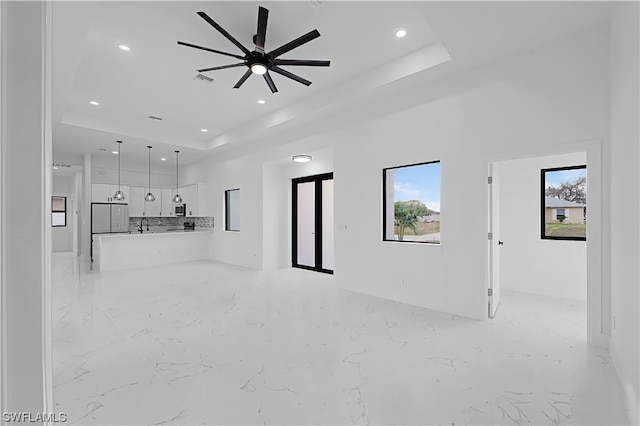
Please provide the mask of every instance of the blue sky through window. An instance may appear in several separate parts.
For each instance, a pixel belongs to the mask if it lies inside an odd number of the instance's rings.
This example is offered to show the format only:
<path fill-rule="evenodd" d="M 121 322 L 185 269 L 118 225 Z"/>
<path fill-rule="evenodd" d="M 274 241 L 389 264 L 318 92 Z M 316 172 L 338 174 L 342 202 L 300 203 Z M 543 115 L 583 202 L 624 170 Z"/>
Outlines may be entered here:
<path fill-rule="evenodd" d="M 398 201 L 421 200 L 429 209 L 440 212 L 440 162 L 432 163 L 393 169 L 394 175 L 394 202 Z"/>
<path fill-rule="evenodd" d="M 581 169 L 564 170 L 554 171 L 549 171 L 545 172 L 545 188 L 552 186 L 558 188 L 564 181 L 573 181 L 578 178 L 587 176 L 587 171 L 585 167 Z"/>

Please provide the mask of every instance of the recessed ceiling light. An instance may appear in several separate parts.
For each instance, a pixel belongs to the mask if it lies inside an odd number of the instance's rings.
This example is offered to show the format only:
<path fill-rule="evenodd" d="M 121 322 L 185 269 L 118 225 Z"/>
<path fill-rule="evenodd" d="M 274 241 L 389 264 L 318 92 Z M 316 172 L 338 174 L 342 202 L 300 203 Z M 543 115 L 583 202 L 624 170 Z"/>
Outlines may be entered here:
<path fill-rule="evenodd" d="M 162 161 L 166 161 L 167 159 L 163 157 L 159 159 Z"/>
<path fill-rule="evenodd" d="M 312 156 L 308 155 L 294 155 L 292 158 L 293 161 L 303 163 L 309 162 L 312 160 Z"/>
<path fill-rule="evenodd" d="M 101 104 L 99 102 L 95 101 L 91 101 L 89 102 L 91 105 L 98 106 Z"/>
<path fill-rule="evenodd" d="M 60 169 L 56 166 L 54 166 L 53 169 L 57 170 Z"/>
<path fill-rule="evenodd" d="M 398 38 L 402 38 L 406 36 L 407 35 L 407 31 L 404 29 L 398 29 L 397 31 L 396 29 L 395 36 Z"/>
<path fill-rule="evenodd" d="M 265 100 L 261 99 L 260 98 L 257 102 L 260 104 L 265 104 L 266 102 Z"/>
<path fill-rule="evenodd" d="M 112 154 L 118 154 L 118 151 L 112 151 Z"/>
<path fill-rule="evenodd" d="M 118 46 L 121 50 L 125 51 L 129 51 L 131 50 L 129 46 L 123 44 L 119 44 Z"/>
<path fill-rule="evenodd" d="M 208 133 L 208 130 L 204 128 L 202 128 L 201 131 L 202 132 L 206 133 L 207 131 Z"/>

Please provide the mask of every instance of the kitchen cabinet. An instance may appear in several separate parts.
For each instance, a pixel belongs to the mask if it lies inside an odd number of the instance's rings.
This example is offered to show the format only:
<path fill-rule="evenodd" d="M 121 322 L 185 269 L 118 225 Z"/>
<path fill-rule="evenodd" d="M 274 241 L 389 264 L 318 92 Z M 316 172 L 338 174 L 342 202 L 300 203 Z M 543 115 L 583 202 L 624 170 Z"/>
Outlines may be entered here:
<path fill-rule="evenodd" d="M 164 188 L 160 190 L 161 192 L 161 204 L 160 217 L 171 217 L 175 216 L 174 213 L 174 208 L 173 197 L 175 193 L 175 189 L 171 188 Z M 156 202 L 158 201 L 159 197 L 154 193 L 156 196 Z"/>
<path fill-rule="evenodd" d="M 115 193 L 118 189 L 118 185 L 106 184 L 92 184 L 92 202 L 107 203 L 115 203 L 128 204 L 129 200 L 130 191 L 128 186 L 120 185 L 120 190 L 125 194 L 125 200 L 119 201 L 114 198 Z"/>
<path fill-rule="evenodd" d="M 144 187 L 130 187 L 129 208 L 129 213 L 130 217 L 143 217 L 145 210 L 145 204 L 144 197 L 146 193 Z"/>
<path fill-rule="evenodd" d="M 180 187 L 179 192 L 182 197 L 183 201 L 186 205 L 187 210 L 186 217 L 213 217 L 213 198 L 211 194 L 210 187 L 208 184 L 199 183 L 199 184 L 188 185 L 183 187 Z"/>
<path fill-rule="evenodd" d="M 198 209 L 197 186 L 195 185 L 189 185 L 179 188 L 179 193 L 181 196 L 184 204 L 186 204 L 186 214 L 185 216 L 189 217 L 194 216 L 198 216 Z"/>
<path fill-rule="evenodd" d="M 144 216 L 149 217 L 160 217 L 161 215 L 162 193 L 161 189 L 157 188 L 152 188 L 151 191 L 155 197 L 155 201 L 151 202 L 147 202 L 143 197 L 144 207 Z"/>
<path fill-rule="evenodd" d="M 207 184 L 200 183 L 196 185 L 197 189 L 197 198 L 198 202 L 197 207 L 197 215 L 200 217 L 214 217 L 213 196 L 211 189 L 211 185 Z"/>

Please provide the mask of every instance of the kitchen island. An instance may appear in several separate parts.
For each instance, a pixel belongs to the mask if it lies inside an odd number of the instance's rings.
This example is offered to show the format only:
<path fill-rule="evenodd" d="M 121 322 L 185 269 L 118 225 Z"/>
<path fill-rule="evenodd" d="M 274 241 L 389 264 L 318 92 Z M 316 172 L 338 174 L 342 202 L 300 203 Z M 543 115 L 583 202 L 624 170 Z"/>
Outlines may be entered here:
<path fill-rule="evenodd" d="M 212 258 L 212 246 L 213 230 L 207 229 L 198 229 L 194 230 L 178 230 L 159 232 L 128 233 L 114 234 L 94 234 L 94 240 L 93 269 L 99 271 L 109 271 L 161 265 Z"/>

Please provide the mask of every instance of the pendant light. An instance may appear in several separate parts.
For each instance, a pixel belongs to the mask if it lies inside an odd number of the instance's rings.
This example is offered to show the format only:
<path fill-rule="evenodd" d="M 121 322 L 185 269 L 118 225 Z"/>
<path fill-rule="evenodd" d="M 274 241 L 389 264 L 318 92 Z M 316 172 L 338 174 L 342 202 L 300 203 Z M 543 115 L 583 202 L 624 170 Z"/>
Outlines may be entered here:
<path fill-rule="evenodd" d="M 178 190 L 178 163 L 179 163 L 178 159 L 179 151 L 175 150 L 176 156 L 176 193 L 173 198 L 173 202 L 176 203 L 182 203 L 182 197 L 179 195 Z"/>
<path fill-rule="evenodd" d="M 145 196 L 145 201 L 150 202 L 154 202 L 156 197 L 152 194 L 151 189 L 151 150 L 152 146 L 146 146 L 149 150 L 149 191 Z"/>
<path fill-rule="evenodd" d="M 121 181 L 120 177 L 121 171 L 120 162 L 121 164 L 121 147 L 122 141 L 116 141 L 118 144 L 118 189 L 115 193 L 115 194 L 113 198 L 118 201 L 123 201 L 125 200 L 125 196 L 123 192 L 121 190 Z"/>

